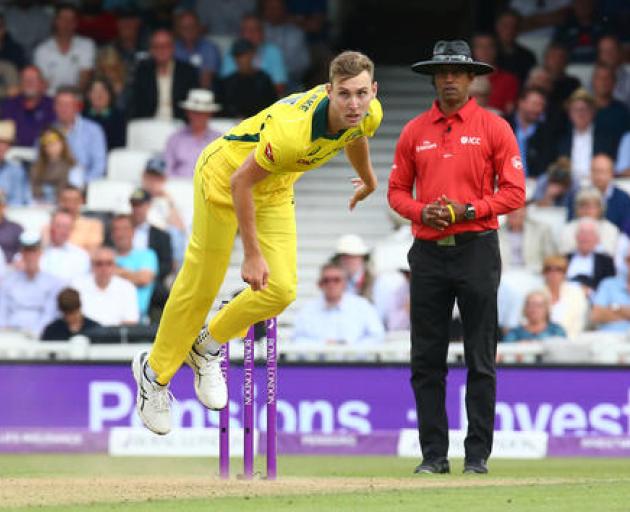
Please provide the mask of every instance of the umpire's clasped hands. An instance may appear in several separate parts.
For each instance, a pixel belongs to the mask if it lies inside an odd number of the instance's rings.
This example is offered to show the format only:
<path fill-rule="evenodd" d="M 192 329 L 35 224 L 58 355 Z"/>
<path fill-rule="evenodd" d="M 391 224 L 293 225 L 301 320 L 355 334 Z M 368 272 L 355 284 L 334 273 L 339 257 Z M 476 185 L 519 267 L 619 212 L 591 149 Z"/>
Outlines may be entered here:
<path fill-rule="evenodd" d="M 465 205 L 448 198 L 444 193 L 443 195 L 431 203 L 426 204 L 422 211 L 422 223 L 437 230 L 441 231 L 450 225 L 462 221 L 464 217 Z"/>

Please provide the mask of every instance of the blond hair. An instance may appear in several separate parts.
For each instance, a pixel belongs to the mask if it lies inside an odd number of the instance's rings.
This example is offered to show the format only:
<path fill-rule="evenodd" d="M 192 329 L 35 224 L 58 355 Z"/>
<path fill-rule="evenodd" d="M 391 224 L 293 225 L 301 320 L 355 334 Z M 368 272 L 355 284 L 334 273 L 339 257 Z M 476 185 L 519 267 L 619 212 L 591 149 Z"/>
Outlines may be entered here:
<path fill-rule="evenodd" d="M 364 54 L 356 51 L 344 51 L 332 60 L 329 69 L 329 80 L 331 84 L 337 79 L 342 81 L 356 76 L 366 70 L 372 80 L 374 76 L 374 64 L 372 60 Z"/>
<path fill-rule="evenodd" d="M 544 258 L 543 263 L 543 269 L 547 267 L 554 266 L 561 267 L 566 273 L 567 267 L 568 269 L 568 264 L 567 260 L 565 256 L 558 254 L 550 255 Z"/>

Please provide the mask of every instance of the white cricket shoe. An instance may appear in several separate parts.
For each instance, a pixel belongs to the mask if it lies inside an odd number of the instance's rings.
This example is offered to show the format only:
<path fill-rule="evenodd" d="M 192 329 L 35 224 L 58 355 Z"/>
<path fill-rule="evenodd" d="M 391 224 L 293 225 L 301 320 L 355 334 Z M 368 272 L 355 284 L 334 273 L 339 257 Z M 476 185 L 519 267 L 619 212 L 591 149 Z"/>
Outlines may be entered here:
<path fill-rule="evenodd" d="M 133 357 L 132 368 L 133 374 L 137 384 L 137 396 L 136 409 L 143 423 L 148 429 L 157 434 L 162 435 L 167 434 L 171 429 L 171 419 L 170 410 L 173 397 L 167 385 L 163 386 L 150 380 L 146 375 L 144 369 L 149 351 L 144 350 L 138 353 Z"/>
<path fill-rule="evenodd" d="M 224 408 L 227 404 L 228 397 L 227 386 L 221 370 L 221 364 L 222 358 L 220 354 L 214 355 L 203 352 L 204 346 L 195 343 L 188 354 L 185 361 L 191 368 L 194 374 L 194 386 L 197 397 L 202 404 L 207 408 L 213 410 L 219 410 Z"/>

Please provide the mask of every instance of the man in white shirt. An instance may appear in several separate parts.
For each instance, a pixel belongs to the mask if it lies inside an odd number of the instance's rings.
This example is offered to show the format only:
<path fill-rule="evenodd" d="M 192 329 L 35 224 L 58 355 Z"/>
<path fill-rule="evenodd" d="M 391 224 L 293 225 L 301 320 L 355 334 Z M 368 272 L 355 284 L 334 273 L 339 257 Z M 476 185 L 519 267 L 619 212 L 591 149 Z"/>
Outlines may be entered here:
<path fill-rule="evenodd" d="M 54 94 L 59 86 L 66 85 L 79 86 L 82 90 L 86 85 L 91 75 L 95 61 L 95 43 L 90 39 L 75 35 L 78 24 L 78 13 L 77 8 L 71 5 L 62 4 L 56 10 L 53 26 L 54 30 L 53 36 L 38 45 L 34 54 L 34 63 L 43 73 L 48 83 L 48 94 Z"/>
<path fill-rule="evenodd" d="M 131 282 L 115 275 L 115 253 L 111 248 L 101 247 L 94 252 L 92 258 L 92 274 L 76 279 L 73 285 L 80 294 L 83 312 L 88 317 L 104 326 L 116 326 L 124 324 L 137 324 L 140 319 L 137 295 L 135 287 Z"/>
<path fill-rule="evenodd" d="M 296 317 L 294 337 L 296 342 L 314 342 L 330 344 L 344 344 L 351 345 L 380 343 L 384 341 L 384 328 L 381 322 L 379 313 L 371 303 L 362 297 L 346 292 L 346 275 L 344 271 L 339 265 L 332 263 L 326 263 L 321 270 L 319 284 L 322 293 L 320 297 L 306 304 Z"/>
<path fill-rule="evenodd" d="M 74 219 L 70 213 L 62 210 L 58 210 L 52 214 L 49 232 L 49 245 L 44 249 L 40 263 L 42 270 L 62 279 L 68 281 L 73 278 L 80 277 L 90 272 L 90 261 L 88 253 L 80 247 L 69 242 L 69 239 L 73 229 Z"/>

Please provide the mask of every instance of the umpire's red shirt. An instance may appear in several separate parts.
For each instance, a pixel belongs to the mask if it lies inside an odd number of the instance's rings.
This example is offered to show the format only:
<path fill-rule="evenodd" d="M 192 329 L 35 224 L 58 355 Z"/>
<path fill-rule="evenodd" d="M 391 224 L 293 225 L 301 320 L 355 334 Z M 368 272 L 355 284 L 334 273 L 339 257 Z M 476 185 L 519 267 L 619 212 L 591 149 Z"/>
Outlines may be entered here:
<path fill-rule="evenodd" d="M 479 106 L 474 99 L 470 99 L 461 109 L 447 118 L 440 110 L 436 101 L 430 110 L 411 120 L 404 128 L 398 141 L 389 181 L 388 198 L 390 206 L 402 216 L 412 221 L 412 230 L 415 237 L 427 240 L 433 240 L 465 231 L 482 231 L 498 228 L 497 215 L 507 213 L 525 205 L 525 178 L 518 145 L 512 130 L 505 120 Z M 443 194 L 461 204 L 472 203 L 476 210 L 476 220 L 461 222 L 439 231 L 421 223 L 421 212 L 425 205 L 439 199 Z M 413 194 L 415 181 L 415 199 Z"/>

